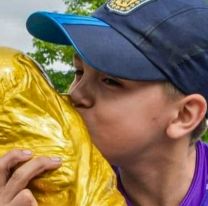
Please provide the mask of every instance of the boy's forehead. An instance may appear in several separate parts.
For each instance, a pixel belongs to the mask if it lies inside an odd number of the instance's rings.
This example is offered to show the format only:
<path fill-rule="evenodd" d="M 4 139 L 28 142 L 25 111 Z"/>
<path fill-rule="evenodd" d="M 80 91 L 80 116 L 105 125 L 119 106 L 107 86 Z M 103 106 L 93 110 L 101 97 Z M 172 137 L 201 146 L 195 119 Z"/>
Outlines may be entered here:
<path fill-rule="evenodd" d="M 135 85 L 139 86 L 141 88 L 147 86 L 145 87 L 150 86 L 154 86 L 158 84 L 161 84 L 161 86 L 167 81 L 148 81 L 140 80 L 142 81 L 138 80 L 132 80 L 121 78 L 111 75 L 108 74 L 104 72 L 99 71 L 91 66 L 92 65 L 87 64 L 83 58 L 77 53 L 75 52 L 73 55 L 73 64 L 74 62 L 75 66 L 81 64 L 89 65 L 87 66 L 91 68 L 97 73 L 98 73 L 110 76 L 116 79 L 121 80 L 121 81 L 126 83 L 132 86 Z"/>

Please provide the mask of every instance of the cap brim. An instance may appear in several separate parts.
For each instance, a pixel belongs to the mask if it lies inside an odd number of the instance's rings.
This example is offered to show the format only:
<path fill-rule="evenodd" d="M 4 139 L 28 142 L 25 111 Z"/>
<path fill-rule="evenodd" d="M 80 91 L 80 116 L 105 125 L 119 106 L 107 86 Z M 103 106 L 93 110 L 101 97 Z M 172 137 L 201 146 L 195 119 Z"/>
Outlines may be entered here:
<path fill-rule="evenodd" d="M 48 42 L 59 44 L 72 45 L 87 64 L 98 70 L 117 77 L 133 80 L 166 80 L 166 78 L 162 72 L 153 64 L 132 44 L 123 36 L 109 25 L 99 19 L 92 17 L 88 17 L 65 14 L 61 14 L 44 12 L 36 12 L 29 17 L 26 24 L 29 32 L 35 37 Z"/>

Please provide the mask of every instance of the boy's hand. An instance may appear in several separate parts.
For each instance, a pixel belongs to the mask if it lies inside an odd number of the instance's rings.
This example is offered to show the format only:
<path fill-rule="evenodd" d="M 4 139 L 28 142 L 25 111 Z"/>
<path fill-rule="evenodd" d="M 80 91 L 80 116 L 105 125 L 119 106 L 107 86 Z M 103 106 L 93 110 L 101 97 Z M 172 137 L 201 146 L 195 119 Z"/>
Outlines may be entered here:
<path fill-rule="evenodd" d="M 59 167 L 61 163 L 59 158 L 55 158 L 41 157 L 31 160 L 32 156 L 31 152 L 27 150 L 14 150 L 7 153 L 7 154 L 0 158 L 0 206 L 34 206 L 38 205 L 37 202 L 29 189 L 25 189 L 27 186 L 30 180 L 39 175 L 45 171 L 55 169 Z M 21 163 L 25 163 L 19 167 L 12 173 L 11 171 Z"/>

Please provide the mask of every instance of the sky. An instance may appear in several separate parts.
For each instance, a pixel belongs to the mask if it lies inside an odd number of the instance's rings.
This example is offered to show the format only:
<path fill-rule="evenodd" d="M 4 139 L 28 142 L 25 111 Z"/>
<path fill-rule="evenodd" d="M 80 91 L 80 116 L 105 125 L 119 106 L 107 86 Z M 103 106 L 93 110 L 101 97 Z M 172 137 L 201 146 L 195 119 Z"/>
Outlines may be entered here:
<path fill-rule="evenodd" d="M 0 46 L 11 47 L 22 51 L 26 53 L 33 50 L 32 43 L 32 37 L 27 31 L 25 25 L 26 21 L 30 14 L 36 11 L 50 11 L 63 12 L 66 10 L 66 6 L 63 2 L 63 0 L 0 0 Z M 63 65 L 57 62 L 54 67 L 58 69 L 63 71 L 67 70 L 66 65 Z"/>

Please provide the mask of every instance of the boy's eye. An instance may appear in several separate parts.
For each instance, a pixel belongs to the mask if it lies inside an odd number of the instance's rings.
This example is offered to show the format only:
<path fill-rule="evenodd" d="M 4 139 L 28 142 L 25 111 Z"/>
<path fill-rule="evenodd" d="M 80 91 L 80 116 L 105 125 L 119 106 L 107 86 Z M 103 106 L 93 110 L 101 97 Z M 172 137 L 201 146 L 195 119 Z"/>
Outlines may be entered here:
<path fill-rule="evenodd" d="M 108 78 L 104 78 L 103 81 L 105 84 L 112 86 L 121 86 L 121 84 L 117 81 L 111 78 L 107 77 Z"/>
<path fill-rule="evenodd" d="M 83 74 L 83 70 L 75 70 L 74 72 L 75 76 L 82 76 Z"/>
<path fill-rule="evenodd" d="M 77 82 L 79 82 L 81 79 L 84 73 L 84 71 L 79 69 L 76 69 L 74 72 L 74 83 Z"/>

